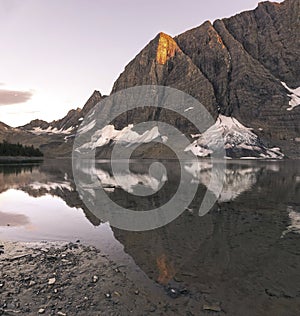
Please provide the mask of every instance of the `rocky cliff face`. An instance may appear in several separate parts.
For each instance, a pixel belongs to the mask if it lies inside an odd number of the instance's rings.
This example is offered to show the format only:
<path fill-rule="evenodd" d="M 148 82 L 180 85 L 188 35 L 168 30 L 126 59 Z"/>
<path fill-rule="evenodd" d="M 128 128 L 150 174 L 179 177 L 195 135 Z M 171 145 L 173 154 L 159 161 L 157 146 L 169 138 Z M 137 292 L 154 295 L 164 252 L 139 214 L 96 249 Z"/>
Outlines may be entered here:
<path fill-rule="evenodd" d="M 186 92 L 203 102 L 210 111 L 216 115 L 217 104 L 212 85 L 198 67 L 193 63 L 192 59 L 183 52 L 174 39 L 164 33 L 160 33 L 127 65 L 124 71 L 116 81 L 112 89 L 112 93 L 134 86 L 143 85 L 160 85 L 173 87 Z"/>
<path fill-rule="evenodd" d="M 224 115 L 235 117 L 243 124 L 254 129 L 255 133 L 266 142 L 282 146 L 285 152 L 291 155 L 298 155 L 299 144 L 297 140 L 300 134 L 300 107 L 298 98 L 291 109 L 292 96 L 287 88 L 294 89 L 300 86 L 300 65 L 297 61 L 300 48 L 300 17 L 299 0 L 287 0 L 281 3 L 261 2 L 255 10 L 241 13 L 229 19 L 218 20 L 213 23 L 207 22 L 172 39 L 166 35 L 161 33 L 143 49 L 125 69 L 114 85 L 112 92 L 133 86 L 145 84 L 158 84 L 171 86 L 190 94 L 199 100 L 210 112 L 216 118 L 218 112 Z"/>

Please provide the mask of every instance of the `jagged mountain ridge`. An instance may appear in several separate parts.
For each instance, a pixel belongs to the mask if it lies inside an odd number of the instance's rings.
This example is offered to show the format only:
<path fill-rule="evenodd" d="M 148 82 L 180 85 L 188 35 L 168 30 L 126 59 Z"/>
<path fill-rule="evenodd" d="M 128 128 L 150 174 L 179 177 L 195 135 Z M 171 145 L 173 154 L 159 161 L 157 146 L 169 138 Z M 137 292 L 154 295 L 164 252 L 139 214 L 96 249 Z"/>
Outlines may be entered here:
<path fill-rule="evenodd" d="M 287 156 L 299 157 L 300 113 L 297 96 L 290 93 L 300 87 L 300 66 L 298 60 L 300 48 L 300 7 L 299 0 L 286 0 L 281 3 L 271 2 L 261 2 L 255 10 L 243 12 L 232 17 L 216 21 L 212 23 L 208 21 L 173 38 L 165 33 L 159 33 L 126 67 L 113 86 L 112 93 L 133 86 L 148 84 L 156 84 L 174 87 L 195 97 L 208 109 L 215 119 L 220 115 L 231 116 L 247 127 L 251 127 L 261 142 L 269 146 L 279 146 Z M 35 120 L 17 130 L 35 134 L 35 138 L 42 136 L 60 137 L 60 141 L 65 142 L 66 135 L 74 135 L 86 111 L 77 109 L 69 112 L 65 118 L 50 123 Z M 114 122 L 116 129 L 122 129 L 130 124 L 154 117 L 159 120 L 165 120 L 167 116 L 163 110 L 153 114 L 151 108 L 132 112 Z M 102 96 L 94 93 L 89 100 L 89 109 L 101 100 Z M 193 132 L 190 127 L 183 124 L 187 136 Z M 106 108 L 104 115 L 110 115 Z"/>
<path fill-rule="evenodd" d="M 218 107 L 221 114 L 235 117 L 244 124 L 257 130 L 259 135 L 270 140 L 280 141 L 294 139 L 300 134 L 300 107 L 295 107 L 290 113 L 286 111 L 289 106 L 290 97 L 286 88 L 281 82 L 285 82 L 291 88 L 297 88 L 300 84 L 300 66 L 297 62 L 300 48 L 300 25 L 299 18 L 300 12 L 298 0 L 287 0 L 281 3 L 261 2 L 255 10 L 244 12 L 228 19 L 218 20 L 213 23 L 207 21 L 200 26 L 181 34 L 174 38 L 179 48 L 175 54 L 168 57 L 163 64 L 155 61 L 151 52 L 153 41 L 148 44 L 134 60 L 129 63 L 114 85 L 113 92 L 136 85 L 151 83 L 169 85 L 189 93 L 205 105 L 216 118 Z M 197 76 L 205 79 L 206 86 L 198 85 L 197 77 L 190 72 L 186 75 L 180 71 L 179 55 L 181 59 L 188 60 L 191 68 L 199 70 Z"/>
<path fill-rule="evenodd" d="M 45 121 L 36 119 L 27 124 L 23 126 L 19 127 L 20 129 L 32 132 L 36 134 L 50 133 L 65 134 L 69 134 L 76 131 L 77 127 L 78 127 L 85 116 L 94 106 L 104 98 L 99 91 L 95 90 L 91 96 L 85 104 L 81 110 L 81 108 L 73 109 L 68 112 L 66 116 L 61 119 L 50 122 L 51 123 Z"/>

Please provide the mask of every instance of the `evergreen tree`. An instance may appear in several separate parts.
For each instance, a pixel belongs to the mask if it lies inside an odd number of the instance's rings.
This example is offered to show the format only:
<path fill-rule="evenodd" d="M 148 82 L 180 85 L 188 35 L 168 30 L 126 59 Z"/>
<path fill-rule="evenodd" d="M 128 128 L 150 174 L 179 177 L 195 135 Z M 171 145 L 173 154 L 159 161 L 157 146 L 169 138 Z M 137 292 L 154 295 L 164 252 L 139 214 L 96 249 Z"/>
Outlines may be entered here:
<path fill-rule="evenodd" d="M 0 145 L 0 156 L 16 156 L 35 157 L 43 157 L 43 153 L 37 148 L 33 148 L 35 147 L 33 145 L 29 146 L 25 145 L 21 145 L 20 143 L 14 144 L 8 142 L 4 140 Z"/>

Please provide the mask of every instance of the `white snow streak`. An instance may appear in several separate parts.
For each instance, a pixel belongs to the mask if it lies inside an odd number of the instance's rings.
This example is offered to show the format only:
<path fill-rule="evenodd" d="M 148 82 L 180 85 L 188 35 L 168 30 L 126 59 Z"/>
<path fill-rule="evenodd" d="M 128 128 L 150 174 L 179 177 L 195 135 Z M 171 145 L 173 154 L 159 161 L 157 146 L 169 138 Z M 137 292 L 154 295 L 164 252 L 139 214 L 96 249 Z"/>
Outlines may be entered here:
<path fill-rule="evenodd" d="M 296 106 L 300 105 L 300 87 L 296 88 L 297 89 L 292 89 L 287 86 L 286 83 L 282 82 L 281 82 L 284 87 L 290 92 L 292 93 L 287 95 L 291 98 L 291 99 L 289 103 L 290 107 L 286 109 L 289 111 L 293 110 Z"/>

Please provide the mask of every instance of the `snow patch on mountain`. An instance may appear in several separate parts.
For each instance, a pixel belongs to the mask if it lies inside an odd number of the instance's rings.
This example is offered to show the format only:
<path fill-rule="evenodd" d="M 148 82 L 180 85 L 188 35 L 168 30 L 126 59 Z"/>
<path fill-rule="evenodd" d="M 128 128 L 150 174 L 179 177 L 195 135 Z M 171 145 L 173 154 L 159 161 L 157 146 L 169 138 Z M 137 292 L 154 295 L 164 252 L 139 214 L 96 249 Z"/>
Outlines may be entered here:
<path fill-rule="evenodd" d="M 43 129 L 39 127 L 35 127 L 31 130 L 28 131 L 32 133 L 33 134 L 37 135 L 48 134 L 70 134 L 73 130 L 75 128 L 71 127 L 69 128 L 64 130 L 63 128 L 59 130 L 56 128 L 54 128 L 50 126 L 46 129 Z"/>
<path fill-rule="evenodd" d="M 92 120 L 92 121 L 85 125 L 84 125 L 78 129 L 78 133 L 83 134 L 81 133 L 85 133 L 92 129 L 96 124 L 96 120 Z"/>
<path fill-rule="evenodd" d="M 300 87 L 296 88 L 297 89 L 292 89 L 288 87 L 286 83 L 282 82 L 281 81 L 282 85 L 292 94 L 288 94 L 288 96 L 292 99 L 289 102 L 290 107 L 286 109 L 289 111 L 293 110 L 296 106 L 300 105 Z"/>
<path fill-rule="evenodd" d="M 185 108 L 184 112 L 187 112 L 194 109 L 194 107 L 190 107 L 186 109 Z"/>
<path fill-rule="evenodd" d="M 214 153 L 221 152 L 225 150 L 226 154 L 226 158 L 260 159 L 281 159 L 284 155 L 281 153 L 279 148 L 267 148 L 261 141 L 257 135 L 253 132 L 251 128 L 246 127 L 233 117 L 228 117 L 220 114 L 215 124 L 208 129 L 197 139 L 184 150 L 187 151 L 191 151 L 195 156 L 202 157 L 207 157 Z"/>
<path fill-rule="evenodd" d="M 108 144 L 113 141 L 114 142 L 120 142 L 126 145 L 134 144 L 139 143 L 148 143 L 161 136 L 157 126 L 155 126 L 150 130 L 145 131 L 142 135 L 133 130 L 133 124 L 129 124 L 129 125 L 125 127 L 121 130 L 116 130 L 114 125 L 108 125 L 100 130 L 95 132 L 91 138 L 91 141 L 85 144 L 77 149 L 94 149 L 98 147 L 101 147 Z M 86 127 L 82 127 L 79 131 L 79 133 L 83 133 L 87 131 Z"/>

